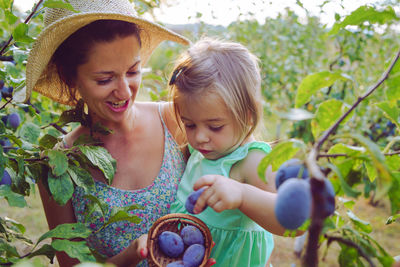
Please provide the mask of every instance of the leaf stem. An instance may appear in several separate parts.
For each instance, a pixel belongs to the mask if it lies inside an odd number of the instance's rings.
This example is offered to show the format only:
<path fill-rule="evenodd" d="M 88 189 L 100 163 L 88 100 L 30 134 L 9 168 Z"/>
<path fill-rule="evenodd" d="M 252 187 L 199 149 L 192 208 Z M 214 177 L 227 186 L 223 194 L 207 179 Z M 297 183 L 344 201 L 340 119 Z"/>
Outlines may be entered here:
<path fill-rule="evenodd" d="M 328 239 L 328 243 L 334 241 L 345 244 L 346 245 L 355 248 L 359 254 L 360 255 L 367 260 L 369 264 L 371 267 L 375 267 L 375 265 L 372 261 L 370 257 L 365 253 L 363 249 L 354 242 L 350 240 L 342 238 L 343 237 L 338 237 L 326 235 L 324 236 Z"/>

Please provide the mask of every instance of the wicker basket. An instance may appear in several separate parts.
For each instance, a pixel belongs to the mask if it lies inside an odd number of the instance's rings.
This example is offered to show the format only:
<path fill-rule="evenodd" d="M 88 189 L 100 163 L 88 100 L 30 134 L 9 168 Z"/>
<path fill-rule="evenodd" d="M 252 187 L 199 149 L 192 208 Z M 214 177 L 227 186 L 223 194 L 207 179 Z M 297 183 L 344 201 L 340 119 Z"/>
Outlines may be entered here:
<path fill-rule="evenodd" d="M 165 231 L 170 231 L 179 234 L 182 228 L 188 225 L 196 226 L 202 233 L 204 238 L 205 254 L 200 266 L 205 266 L 210 256 L 212 245 L 212 239 L 211 234 L 207 226 L 204 222 L 197 218 L 193 216 L 179 213 L 173 213 L 164 216 L 158 219 L 153 225 L 149 231 L 148 236 L 148 250 L 149 248 L 148 262 L 150 267 L 163 267 L 172 262 L 178 260 L 182 260 L 182 255 L 178 258 L 170 258 L 163 254 L 158 245 L 158 235 Z"/>

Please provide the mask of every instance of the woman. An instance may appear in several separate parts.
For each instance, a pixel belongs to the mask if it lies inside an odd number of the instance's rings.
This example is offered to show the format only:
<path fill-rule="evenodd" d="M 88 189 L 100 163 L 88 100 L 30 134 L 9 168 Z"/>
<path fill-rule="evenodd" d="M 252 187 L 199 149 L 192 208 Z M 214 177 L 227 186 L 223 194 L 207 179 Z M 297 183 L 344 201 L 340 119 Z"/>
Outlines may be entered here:
<path fill-rule="evenodd" d="M 117 162 L 117 169 L 111 186 L 106 185 L 103 175 L 91 170 L 95 182 L 96 192 L 90 192 L 108 203 L 110 208 L 138 204 L 144 206 L 145 210 L 135 211 L 142 220 L 140 224 L 115 223 L 92 235 L 88 240 L 89 246 L 108 257 L 108 261 L 120 266 L 136 265 L 147 255 L 146 240 L 146 233 L 156 219 L 168 213 L 170 204 L 175 200 L 176 190 L 185 166 L 185 157 L 180 148 L 181 141 L 174 133 L 178 133 L 178 128 L 171 116 L 169 104 L 149 103 L 139 103 L 135 100 L 141 81 L 141 69 L 154 49 L 162 40 L 169 40 L 184 44 L 189 44 L 186 39 L 158 25 L 141 19 L 135 16 L 135 12 L 128 0 L 119 0 L 105 1 L 70 0 L 71 5 L 81 13 L 74 13 L 66 10 L 52 9 L 47 10 L 45 18 L 46 27 L 38 38 L 28 58 L 27 71 L 27 99 L 33 89 L 61 103 L 75 105 L 82 98 L 87 106 L 93 124 L 98 122 L 112 130 L 113 134 L 95 136 L 103 142 L 104 146 Z M 61 223 L 84 222 L 85 194 L 77 188 L 71 201 L 64 206 L 59 207 L 48 194 L 43 185 L 38 185 L 50 230 Z M 70 148 L 79 136 L 90 133 L 89 127 L 79 126 L 64 137 L 64 145 Z M 60 266 L 73 266 L 77 261 L 60 252 L 57 256 Z M 102 222 L 89 218 L 88 224 L 94 230 L 99 229 Z"/>

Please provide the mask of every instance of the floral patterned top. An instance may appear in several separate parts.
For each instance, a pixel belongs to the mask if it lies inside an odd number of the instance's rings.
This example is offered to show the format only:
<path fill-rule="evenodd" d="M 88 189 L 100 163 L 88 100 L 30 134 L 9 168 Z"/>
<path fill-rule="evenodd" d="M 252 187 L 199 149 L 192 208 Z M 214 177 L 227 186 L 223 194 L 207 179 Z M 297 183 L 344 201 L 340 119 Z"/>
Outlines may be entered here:
<path fill-rule="evenodd" d="M 159 109 L 160 116 L 164 130 L 164 153 L 162 166 L 158 175 L 148 187 L 136 190 L 123 190 L 109 186 L 102 182 L 95 181 L 95 191 L 90 193 L 109 205 L 109 209 L 106 218 L 99 216 L 89 216 L 89 218 L 85 218 L 85 209 L 89 200 L 83 196 L 86 194 L 82 188 L 76 187 L 72 200 L 72 203 L 77 221 L 84 223 L 94 231 L 87 240 L 90 247 L 107 257 L 111 257 L 121 252 L 124 248 L 128 247 L 131 241 L 147 233 L 154 222 L 160 217 L 170 213 L 170 205 L 175 201 L 178 185 L 183 174 L 186 164 L 183 155 L 176 142 L 167 128 L 163 120 Z M 137 224 L 126 221 L 115 222 L 96 232 L 110 216 L 112 207 L 123 207 L 132 205 L 135 204 L 141 205 L 144 209 L 136 209 L 129 212 L 138 216 L 142 221 Z M 147 266 L 147 261 L 142 261 L 141 266 Z"/>

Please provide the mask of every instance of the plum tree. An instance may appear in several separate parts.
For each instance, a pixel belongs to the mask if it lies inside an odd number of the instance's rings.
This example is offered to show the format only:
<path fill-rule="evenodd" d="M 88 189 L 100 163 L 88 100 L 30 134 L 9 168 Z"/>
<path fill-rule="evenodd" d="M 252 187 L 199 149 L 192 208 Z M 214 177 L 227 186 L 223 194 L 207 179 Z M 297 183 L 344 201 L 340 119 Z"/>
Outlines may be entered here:
<path fill-rule="evenodd" d="M 204 238 L 202 233 L 197 227 L 190 225 L 188 225 L 181 229 L 180 235 L 182 238 L 185 245 L 189 246 L 193 244 L 204 244 Z"/>
<path fill-rule="evenodd" d="M 176 233 L 169 231 L 163 231 L 158 237 L 158 244 L 162 252 L 166 255 L 174 258 L 178 257 L 183 253 L 184 249 L 184 244 L 182 238 Z"/>
<path fill-rule="evenodd" d="M 15 129 L 20 125 L 21 121 L 20 115 L 18 113 L 14 112 L 15 113 L 11 113 L 8 117 L 7 121 L 10 126 L 14 129 Z"/>
<path fill-rule="evenodd" d="M 194 214 L 194 212 L 193 210 L 198 198 L 199 198 L 202 193 L 203 193 L 205 189 L 204 187 L 200 189 L 192 192 L 193 193 L 190 193 L 185 203 L 185 207 L 188 212 L 192 214 Z"/>
<path fill-rule="evenodd" d="M 184 265 L 186 267 L 195 267 L 199 266 L 203 259 L 205 254 L 205 248 L 203 245 L 199 244 L 193 244 L 186 249 L 183 255 L 183 259 Z"/>
<path fill-rule="evenodd" d="M 275 212 L 277 219 L 282 226 L 290 230 L 296 229 L 299 227 L 310 217 L 312 200 L 311 195 L 310 186 L 308 181 L 301 179 L 289 179 L 279 187 L 277 194 L 277 198 L 275 206 Z"/>
<path fill-rule="evenodd" d="M 12 181 L 10 176 L 8 172 L 5 170 L 4 169 L 3 175 L 0 181 L 0 185 L 11 185 Z"/>
<path fill-rule="evenodd" d="M 275 181 L 276 185 L 276 189 L 277 189 L 287 180 L 291 178 L 293 178 L 300 177 L 304 179 L 309 177 L 308 171 L 307 169 L 301 160 L 296 158 L 293 158 L 283 163 L 279 168 L 276 174 Z"/>
<path fill-rule="evenodd" d="M 323 187 L 321 187 L 321 192 L 322 198 L 321 200 L 316 202 L 317 203 L 315 209 L 316 209 L 323 214 L 320 214 L 324 217 L 327 217 L 333 214 L 335 210 L 335 194 L 334 189 L 332 184 L 329 179 L 324 179 Z"/>

